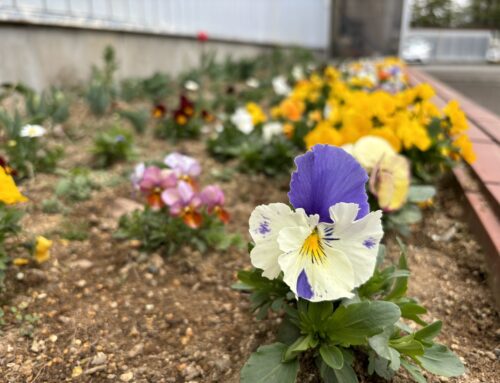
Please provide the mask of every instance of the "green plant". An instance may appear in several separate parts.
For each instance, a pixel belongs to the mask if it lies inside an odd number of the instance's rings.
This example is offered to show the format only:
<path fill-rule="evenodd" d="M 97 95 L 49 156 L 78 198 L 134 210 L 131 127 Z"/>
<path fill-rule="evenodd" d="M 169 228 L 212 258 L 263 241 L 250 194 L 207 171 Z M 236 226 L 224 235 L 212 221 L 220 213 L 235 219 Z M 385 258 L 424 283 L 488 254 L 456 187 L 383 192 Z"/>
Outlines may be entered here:
<path fill-rule="evenodd" d="M 354 298 L 336 301 L 309 302 L 302 299 L 296 300 L 289 288 L 280 278 L 271 280 L 262 276 L 260 270 L 242 271 L 238 275 L 241 282 L 236 288 L 251 291 L 252 306 L 260 318 L 264 318 L 269 310 L 285 313 L 276 343 L 260 347 L 250 358 L 241 371 L 241 382 L 246 383 L 260 382 L 281 383 L 295 382 L 301 358 L 312 358 L 323 382 L 358 382 L 357 375 L 352 366 L 357 355 L 361 353 L 368 355 L 368 372 L 389 380 L 403 367 L 415 381 L 420 383 L 427 382 L 421 370 L 447 377 L 457 376 L 464 373 L 464 367 L 458 358 L 445 346 L 434 342 L 442 327 L 441 321 L 428 323 L 420 317 L 428 311 L 415 300 L 406 296 L 409 273 L 405 250 L 403 245 L 398 266 L 380 268 L 386 249 L 381 245 L 376 269 L 371 279 L 357 289 Z M 410 321 L 421 327 L 414 331 L 405 322 Z"/>
<path fill-rule="evenodd" d="M 119 110 L 118 113 L 122 118 L 126 120 L 131 124 L 137 134 L 142 134 L 145 132 L 150 115 L 148 111 L 144 109 L 139 110 Z"/>
<path fill-rule="evenodd" d="M 237 235 L 229 235 L 224 228 L 224 224 L 215 217 L 207 214 L 203 214 L 203 222 L 202 226 L 196 229 L 192 229 L 185 224 L 182 219 L 170 215 L 163 210 L 155 210 L 148 207 L 143 210 L 137 210 L 127 215 L 122 216 L 119 223 L 119 229 L 115 236 L 120 239 L 138 239 L 141 243 L 141 248 L 148 252 L 152 252 L 161 249 L 165 255 L 170 255 L 176 252 L 183 246 L 187 245 L 204 253 L 209 248 L 214 248 L 220 250 L 224 250 L 230 247 L 241 243 L 241 238 Z"/>
<path fill-rule="evenodd" d="M 55 170 L 58 162 L 63 156 L 64 152 L 61 146 L 54 145 L 50 145 L 45 138 L 45 128 L 35 125 L 42 134 L 35 136 L 30 136 L 25 134 L 25 129 L 31 125 L 25 123 L 17 110 L 12 115 L 0 109 L 0 127 L 4 127 L 6 135 L 5 140 L 0 145 L 7 156 L 10 164 L 17 172 L 18 178 L 31 177 L 38 171 L 43 172 L 51 172 Z"/>
<path fill-rule="evenodd" d="M 4 244 L 5 240 L 10 237 L 15 235 L 21 231 L 19 223 L 23 215 L 23 212 L 13 207 L 9 207 L 4 204 L 0 202 L 0 288 L 2 287 L 3 281 L 5 275 L 5 271 L 7 267 L 9 260 Z"/>
<path fill-rule="evenodd" d="M 104 64 L 102 68 L 93 65 L 92 70 L 90 84 L 85 95 L 91 110 L 93 114 L 100 116 L 104 115 L 108 110 L 112 102 L 115 100 L 117 92 L 114 77 L 115 73 L 118 68 L 114 50 L 111 46 L 107 46 L 103 53 L 103 58 Z"/>
<path fill-rule="evenodd" d="M 120 161 L 128 161 L 134 158 L 135 154 L 135 149 L 133 145 L 133 139 L 131 134 L 127 131 L 118 127 L 115 127 L 108 130 L 98 133 L 95 138 L 92 150 L 94 161 L 96 167 L 108 167 Z"/>
<path fill-rule="evenodd" d="M 90 198 L 92 192 L 100 187 L 92 178 L 89 169 L 81 168 L 74 168 L 62 179 L 57 184 L 55 188 L 55 195 L 68 201 L 82 201 Z"/>

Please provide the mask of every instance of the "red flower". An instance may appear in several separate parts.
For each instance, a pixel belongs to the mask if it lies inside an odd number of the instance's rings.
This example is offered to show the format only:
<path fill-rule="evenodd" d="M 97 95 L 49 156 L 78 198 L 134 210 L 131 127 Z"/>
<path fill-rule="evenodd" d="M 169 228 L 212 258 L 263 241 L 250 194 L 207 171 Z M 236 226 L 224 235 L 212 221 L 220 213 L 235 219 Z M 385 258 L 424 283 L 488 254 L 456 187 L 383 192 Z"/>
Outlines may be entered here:
<path fill-rule="evenodd" d="M 198 41 L 202 42 L 206 42 L 208 39 L 208 34 L 204 31 L 199 31 L 197 35 L 197 37 Z"/>

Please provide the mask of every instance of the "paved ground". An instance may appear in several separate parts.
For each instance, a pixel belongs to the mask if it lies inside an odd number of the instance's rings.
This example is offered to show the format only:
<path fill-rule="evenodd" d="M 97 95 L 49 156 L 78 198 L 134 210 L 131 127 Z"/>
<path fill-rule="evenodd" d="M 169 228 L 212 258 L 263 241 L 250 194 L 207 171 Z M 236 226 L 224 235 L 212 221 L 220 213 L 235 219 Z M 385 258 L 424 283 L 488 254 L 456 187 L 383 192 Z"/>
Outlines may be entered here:
<path fill-rule="evenodd" d="M 420 69 L 428 73 L 459 91 L 474 101 L 500 116 L 500 65 L 488 65 L 431 65 L 419 66 Z"/>

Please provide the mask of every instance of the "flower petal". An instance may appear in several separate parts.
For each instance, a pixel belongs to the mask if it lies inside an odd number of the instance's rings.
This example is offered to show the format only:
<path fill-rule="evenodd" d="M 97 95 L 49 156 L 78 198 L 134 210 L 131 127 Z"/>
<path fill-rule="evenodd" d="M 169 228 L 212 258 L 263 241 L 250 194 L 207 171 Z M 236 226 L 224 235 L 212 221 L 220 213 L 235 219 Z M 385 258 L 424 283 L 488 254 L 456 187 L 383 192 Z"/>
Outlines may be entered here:
<path fill-rule="evenodd" d="M 368 199 L 365 188 L 365 184 L 368 179 L 366 172 L 355 159 L 341 148 L 325 145 L 315 145 L 310 151 L 295 160 L 297 169 L 292 175 L 289 196 L 290 201 L 295 208 L 303 208 L 307 214 L 319 214 L 321 222 L 330 222 L 329 207 L 340 202 L 352 202 L 359 205 L 358 218 L 365 216 L 369 211 Z"/>
<path fill-rule="evenodd" d="M 344 298 L 353 296 L 352 291 L 354 287 L 354 271 L 348 258 L 343 252 L 327 246 L 322 239 L 319 239 L 319 254 L 305 244 L 309 236 L 316 235 L 312 228 L 302 227 L 281 229 L 278 239 L 279 247 L 285 252 L 277 260 L 284 274 L 283 280 L 297 296 L 314 302 Z"/>
<path fill-rule="evenodd" d="M 249 220 L 250 234 L 256 246 L 252 249 L 250 256 L 253 266 L 263 270 L 263 276 L 272 279 L 276 278 L 280 274 L 281 270 L 278 263 L 278 257 L 283 253 L 278 246 L 277 238 L 279 233 L 283 228 L 304 225 L 306 221 L 306 217 L 304 211 L 294 212 L 288 206 L 282 203 L 273 203 L 273 204 L 257 206 L 252 213 Z"/>
<path fill-rule="evenodd" d="M 334 222 L 334 225 L 324 224 L 319 224 L 319 230 L 324 236 L 329 247 L 345 254 L 351 265 L 354 272 L 354 287 L 357 287 L 368 280 L 373 274 L 377 257 L 379 244 L 383 236 L 383 232 L 381 220 L 382 212 L 378 211 L 372 212 L 360 219 L 354 220 L 358 210 L 358 205 L 350 203 L 339 203 L 330 208 L 331 217 Z M 333 227 L 333 231 L 331 234 L 327 231 Z M 334 238 L 334 240 L 328 241 L 328 237 Z"/>

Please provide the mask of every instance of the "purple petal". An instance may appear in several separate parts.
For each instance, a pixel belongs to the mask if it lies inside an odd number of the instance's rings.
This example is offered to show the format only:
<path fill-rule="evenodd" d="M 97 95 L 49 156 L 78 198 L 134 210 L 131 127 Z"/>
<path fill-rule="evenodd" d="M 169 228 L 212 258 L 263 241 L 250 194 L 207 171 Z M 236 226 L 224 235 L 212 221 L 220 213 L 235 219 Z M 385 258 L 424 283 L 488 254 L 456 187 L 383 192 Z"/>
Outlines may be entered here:
<path fill-rule="evenodd" d="M 303 208 L 308 215 L 319 214 L 321 222 L 331 222 L 328 208 L 337 203 L 342 202 L 358 204 L 359 208 L 357 219 L 364 217 L 369 211 L 368 199 L 365 187 L 368 177 L 366 172 L 352 156 L 340 148 L 327 145 L 315 145 L 309 152 L 296 158 L 295 161 L 297 169 L 292 175 L 288 197 L 294 208 Z"/>
<path fill-rule="evenodd" d="M 297 282 L 297 293 L 299 297 L 303 298 L 308 300 L 312 298 L 314 294 L 311 287 L 304 269 L 303 269 L 299 275 Z"/>

